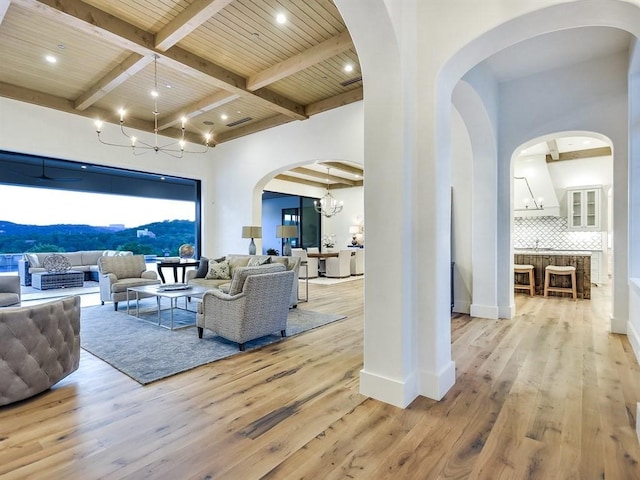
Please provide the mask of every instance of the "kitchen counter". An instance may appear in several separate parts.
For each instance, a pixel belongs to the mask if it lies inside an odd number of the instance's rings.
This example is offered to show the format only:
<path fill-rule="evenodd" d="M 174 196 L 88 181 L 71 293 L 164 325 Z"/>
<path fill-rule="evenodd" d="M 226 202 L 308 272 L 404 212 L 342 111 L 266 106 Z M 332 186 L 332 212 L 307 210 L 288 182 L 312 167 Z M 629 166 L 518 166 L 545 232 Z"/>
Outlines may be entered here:
<path fill-rule="evenodd" d="M 549 265 L 564 266 L 576 266 L 576 272 L 577 294 L 578 298 L 587 299 L 591 299 L 591 251 L 585 251 L 526 250 L 525 250 L 515 250 L 514 251 L 514 264 L 529 264 L 534 266 L 534 275 L 536 286 L 535 291 L 537 295 L 544 295 L 544 287 L 545 267 Z M 550 286 L 555 286 L 570 287 L 570 277 L 566 276 L 552 276 Z M 525 274 L 516 274 L 516 283 L 524 284 L 528 282 Z M 572 294 L 554 292 L 550 292 L 549 296 L 563 296 L 570 297 Z"/>
<path fill-rule="evenodd" d="M 517 248 L 513 250 L 515 254 L 528 254 L 543 255 L 547 254 L 556 255 L 584 256 L 591 256 L 592 252 L 590 251 L 578 250 L 580 251 L 557 250 L 537 249 L 539 250 L 531 249 L 517 249 Z"/>

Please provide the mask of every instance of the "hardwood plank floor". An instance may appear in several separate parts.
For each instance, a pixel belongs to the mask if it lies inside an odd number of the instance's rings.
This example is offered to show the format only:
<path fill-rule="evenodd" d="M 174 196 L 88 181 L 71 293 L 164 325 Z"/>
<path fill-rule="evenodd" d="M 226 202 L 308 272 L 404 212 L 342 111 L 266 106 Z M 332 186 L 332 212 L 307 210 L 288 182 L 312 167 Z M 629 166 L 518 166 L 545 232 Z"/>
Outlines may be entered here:
<path fill-rule="evenodd" d="M 474 319 L 456 313 L 452 318 L 452 345 L 458 380 L 441 402 L 418 397 L 407 409 L 399 409 L 360 395 L 358 375 L 362 365 L 363 317 L 362 280 L 330 286 L 309 285 L 310 301 L 298 308 L 346 314 L 349 318 L 264 348 L 213 363 L 144 387 L 83 350 L 80 369 L 48 392 L 18 404 L 0 408 L 0 478 L 5 479 L 260 479 L 329 479 L 333 478 L 392 479 L 629 479 L 640 478 L 639 447 L 635 432 L 636 402 L 640 401 L 640 370 L 626 337 L 608 333 L 609 289 L 594 287 L 592 301 L 515 295 L 518 314 L 513 320 Z"/>

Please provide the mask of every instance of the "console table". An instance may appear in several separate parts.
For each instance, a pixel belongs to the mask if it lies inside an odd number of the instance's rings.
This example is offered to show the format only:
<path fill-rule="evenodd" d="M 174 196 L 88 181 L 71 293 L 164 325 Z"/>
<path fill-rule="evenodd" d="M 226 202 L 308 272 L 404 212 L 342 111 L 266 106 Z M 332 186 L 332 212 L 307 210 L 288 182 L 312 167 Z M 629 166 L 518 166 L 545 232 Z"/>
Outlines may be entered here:
<path fill-rule="evenodd" d="M 44 272 L 32 274 L 32 286 L 37 289 L 43 290 L 72 287 L 82 287 L 84 279 L 84 272 L 70 270 L 65 272 Z"/>
<path fill-rule="evenodd" d="M 178 274 L 177 272 L 178 268 L 182 268 L 182 283 L 186 282 L 185 281 L 186 273 L 186 267 L 195 267 L 199 266 L 199 260 L 193 261 L 170 262 L 158 261 L 157 264 L 157 270 L 163 284 L 167 282 L 162 272 L 162 268 L 172 268 L 173 272 L 174 280 L 177 284 L 178 280 Z"/>

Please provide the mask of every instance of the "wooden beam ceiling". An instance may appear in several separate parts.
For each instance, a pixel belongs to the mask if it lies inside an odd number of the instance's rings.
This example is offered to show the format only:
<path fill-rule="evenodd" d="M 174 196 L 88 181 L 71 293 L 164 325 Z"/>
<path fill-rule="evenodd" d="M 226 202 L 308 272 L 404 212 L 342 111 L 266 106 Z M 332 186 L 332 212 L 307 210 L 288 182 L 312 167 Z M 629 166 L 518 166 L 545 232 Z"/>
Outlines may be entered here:
<path fill-rule="evenodd" d="M 233 0 L 196 0 L 177 16 L 155 35 L 155 48 L 160 51 L 164 51 L 173 46 L 206 21 L 225 7 L 230 4 Z"/>
<path fill-rule="evenodd" d="M 299 54 L 251 76 L 247 80 L 247 89 L 253 91 L 292 75 L 309 67 L 341 53 L 352 48 L 353 44 L 349 33 L 345 31 L 335 37 L 329 39 Z"/>
<path fill-rule="evenodd" d="M 20 85 L 0 84 L 0 93 L 10 98 L 88 117 L 98 116 L 106 122 L 117 123 L 117 115 L 92 106 L 97 102 L 145 68 L 157 55 L 163 64 L 178 72 L 200 79 L 203 73 L 209 80 L 209 86 L 222 90 L 204 97 L 166 115 L 158 127 L 168 133 L 184 117 L 191 118 L 238 99 L 248 100 L 259 110 L 271 110 L 275 115 L 217 134 L 214 142 L 219 143 L 296 120 L 306 120 L 309 116 L 361 100 L 363 96 L 363 88 L 359 87 L 307 105 L 302 105 L 266 87 L 276 82 L 354 48 L 350 35 L 346 30 L 298 54 L 248 77 L 237 74 L 221 65 L 181 48 L 178 43 L 234 2 L 234 0 L 194 0 L 154 34 L 127 21 L 80 0 L 0 0 L 0 23 L 11 4 L 39 16 L 69 27 L 74 31 L 101 39 L 106 43 L 129 52 L 129 56 L 85 89 L 70 102 L 67 98 L 33 91 Z M 149 121 L 128 117 L 127 126 L 148 125 Z"/>

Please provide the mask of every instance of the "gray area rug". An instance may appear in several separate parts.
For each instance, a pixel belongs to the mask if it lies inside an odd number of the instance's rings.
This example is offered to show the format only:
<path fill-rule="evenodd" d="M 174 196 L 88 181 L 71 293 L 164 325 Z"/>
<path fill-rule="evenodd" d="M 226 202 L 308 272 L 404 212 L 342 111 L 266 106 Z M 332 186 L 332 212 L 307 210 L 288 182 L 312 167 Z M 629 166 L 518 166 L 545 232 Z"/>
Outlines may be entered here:
<path fill-rule="evenodd" d="M 121 307 L 122 311 L 114 311 L 112 304 L 82 308 L 81 319 L 81 348 L 103 360 L 143 385 L 189 370 L 198 366 L 241 353 L 236 343 L 223 339 L 206 330 L 202 339 L 198 339 L 197 330 L 193 324 L 195 320 L 195 313 L 177 309 L 174 314 L 174 325 L 191 325 L 185 328 L 173 331 L 158 326 L 154 299 L 143 299 L 141 303 L 140 318 L 128 315 L 123 302 Z M 286 335 L 291 336 L 346 318 L 342 315 L 333 315 L 303 310 L 296 308 L 289 311 Z M 245 347 L 247 351 L 285 339 L 278 333 L 245 343 Z M 169 325 L 168 311 L 162 311 L 161 320 L 162 325 Z"/>

